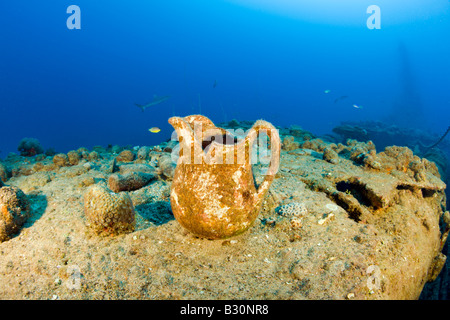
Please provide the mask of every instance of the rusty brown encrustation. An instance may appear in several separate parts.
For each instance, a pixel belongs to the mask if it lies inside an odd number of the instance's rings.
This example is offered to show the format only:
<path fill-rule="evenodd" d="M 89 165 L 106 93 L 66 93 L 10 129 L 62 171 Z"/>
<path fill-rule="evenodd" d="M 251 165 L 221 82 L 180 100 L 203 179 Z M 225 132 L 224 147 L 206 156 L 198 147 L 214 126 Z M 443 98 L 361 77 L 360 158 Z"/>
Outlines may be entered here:
<path fill-rule="evenodd" d="M 174 127 L 180 142 L 180 151 L 172 185 L 170 198 L 173 213 L 177 221 L 185 228 L 197 236 L 212 239 L 221 239 L 231 237 L 242 233 L 250 227 L 260 212 L 264 198 L 278 170 L 280 158 L 280 141 L 278 130 L 269 122 L 262 120 L 256 121 L 245 137 L 241 141 L 237 141 L 229 131 L 215 126 L 211 120 L 201 115 L 193 115 L 185 117 L 171 117 L 168 122 Z M 270 164 L 262 183 L 257 187 L 254 180 L 252 170 L 252 147 L 258 136 L 265 132 L 270 140 Z"/>

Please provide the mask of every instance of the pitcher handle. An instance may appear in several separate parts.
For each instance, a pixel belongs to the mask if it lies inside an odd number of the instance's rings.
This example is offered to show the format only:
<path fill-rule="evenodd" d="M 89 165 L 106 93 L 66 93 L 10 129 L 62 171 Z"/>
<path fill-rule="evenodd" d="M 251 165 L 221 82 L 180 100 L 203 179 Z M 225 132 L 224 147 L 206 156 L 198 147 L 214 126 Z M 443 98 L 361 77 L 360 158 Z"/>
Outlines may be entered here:
<path fill-rule="evenodd" d="M 265 130 L 270 139 L 271 145 L 271 153 L 270 164 L 263 181 L 260 185 L 257 190 L 257 198 L 261 201 L 265 194 L 268 190 L 271 183 L 274 179 L 279 167 L 280 158 L 281 144 L 279 134 L 277 129 L 270 123 L 266 121 L 262 120 L 258 120 L 253 126 L 248 136 L 249 140 L 248 147 L 249 145 L 249 151 L 250 153 L 254 142 L 259 135 L 261 131 Z"/>

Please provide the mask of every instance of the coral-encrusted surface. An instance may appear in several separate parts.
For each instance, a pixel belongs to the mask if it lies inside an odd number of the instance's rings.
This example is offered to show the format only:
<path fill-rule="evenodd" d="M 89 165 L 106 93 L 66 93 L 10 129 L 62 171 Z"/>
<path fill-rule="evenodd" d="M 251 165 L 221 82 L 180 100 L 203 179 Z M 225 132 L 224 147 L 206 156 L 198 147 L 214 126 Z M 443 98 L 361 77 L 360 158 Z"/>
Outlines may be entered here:
<path fill-rule="evenodd" d="M 126 233 L 134 231 L 135 223 L 135 216 L 134 207 L 130 197 L 127 193 L 114 193 L 109 189 L 101 186 L 93 185 L 86 191 L 84 198 L 84 211 L 87 221 L 87 225 L 98 233 L 117 234 Z"/>
<path fill-rule="evenodd" d="M 31 215 L 21 231 L 13 238 L 0 244 L 0 297 L 14 299 L 289 299 L 418 299 L 425 282 L 435 279 L 446 258 L 440 254 L 442 247 L 439 220 L 445 209 L 444 185 L 434 164 L 414 156 L 409 149 L 395 147 L 376 153 L 374 144 L 351 141 L 345 145 L 331 144 L 309 137 L 303 141 L 295 134 L 299 147 L 282 150 L 280 168 L 267 194 L 260 214 L 250 229 L 238 236 L 223 240 L 209 240 L 197 238 L 180 226 L 168 209 L 171 179 L 163 175 L 140 189 L 128 192 L 136 211 L 135 232 L 116 236 L 99 236 L 89 231 L 83 209 L 84 195 L 91 185 L 105 186 L 113 170 L 111 163 L 116 154 L 101 148 L 94 148 L 98 155 L 90 160 L 82 158 L 76 166 L 65 163 L 63 167 L 53 164 L 51 156 L 39 161 L 30 158 L 26 163 L 17 158 L 4 161 L 14 176 L 4 184 L 20 187 L 27 194 L 31 204 Z M 134 162 L 158 167 L 158 160 L 164 154 L 162 145 Z M 262 167 L 254 166 L 255 180 L 260 184 Z"/>
<path fill-rule="evenodd" d="M 209 239 L 223 239 L 243 233 L 251 226 L 261 210 L 261 206 L 279 165 L 281 144 L 278 133 L 271 123 L 260 120 L 255 123 L 245 138 L 235 144 L 226 146 L 215 142 L 203 151 L 199 142 L 212 141 L 211 135 L 203 138 L 195 133 L 196 127 L 189 124 L 194 117 L 196 123 L 202 123 L 204 127 L 209 126 L 216 132 L 224 129 L 215 127 L 208 118 L 201 119 L 197 116 L 188 116 L 184 118 L 173 117 L 168 120 L 174 127 L 180 138 L 181 149 L 171 188 L 171 205 L 174 216 L 181 225 L 194 234 Z M 272 136 L 270 164 L 267 174 L 257 189 L 255 186 L 251 161 L 249 161 L 251 154 L 250 150 L 260 131 L 266 131 Z M 198 165 L 191 160 L 195 158 L 201 159 L 203 155 L 210 160 L 203 159 Z M 186 150 L 196 150 L 194 156 Z M 238 160 L 239 155 L 242 159 Z"/>
<path fill-rule="evenodd" d="M 26 196 L 21 190 L 16 187 L 0 186 L 0 242 L 7 240 L 16 232 L 18 231 L 28 217 L 29 211 L 29 202 Z"/>

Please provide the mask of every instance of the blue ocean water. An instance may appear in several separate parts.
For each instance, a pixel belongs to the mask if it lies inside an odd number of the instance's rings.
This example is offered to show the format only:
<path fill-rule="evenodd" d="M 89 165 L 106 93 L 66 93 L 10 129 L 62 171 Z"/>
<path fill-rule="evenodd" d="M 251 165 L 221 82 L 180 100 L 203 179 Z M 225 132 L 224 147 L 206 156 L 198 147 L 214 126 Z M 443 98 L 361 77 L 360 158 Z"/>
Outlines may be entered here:
<path fill-rule="evenodd" d="M 10 152 L 16 152 L 20 139 L 27 137 L 37 138 L 45 149 L 52 148 L 59 152 L 98 145 L 153 145 L 169 139 L 173 130 L 166 120 L 173 115 L 204 114 L 217 123 L 233 119 L 248 120 L 264 119 L 278 126 L 298 125 L 316 134 L 328 133 L 343 121 L 378 120 L 441 134 L 448 128 L 450 115 L 450 4 L 448 0 L 418 1 L 384 0 L 304 1 L 282 0 L 203 0 L 125 1 L 47 0 L 42 2 L 20 0 L 0 2 L 0 159 Z M 156 96 L 171 96 L 168 100 L 142 111 L 135 104 L 149 103 Z M 379 28 L 369 28 L 368 23 L 375 11 L 367 13 L 370 5 L 377 5 Z M 76 11 L 66 11 L 73 4 L 80 9 L 77 20 L 70 19 Z M 68 24 L 78 22 L 80 29 L 68 29 Z M 162 128 L 157 134 L 147 131 L 152 127 Z"/>

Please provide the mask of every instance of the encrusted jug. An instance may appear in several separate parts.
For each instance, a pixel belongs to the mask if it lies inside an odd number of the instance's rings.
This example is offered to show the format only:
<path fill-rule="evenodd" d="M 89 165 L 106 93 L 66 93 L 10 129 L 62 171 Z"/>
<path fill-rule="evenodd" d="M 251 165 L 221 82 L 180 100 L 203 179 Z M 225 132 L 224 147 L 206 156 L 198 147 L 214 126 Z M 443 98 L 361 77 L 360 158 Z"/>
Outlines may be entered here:
<path fill-rule="evenodd" d="M 186 229 L 198 236 L 210 239 L 220 239 L 237 235 L 247 230 L 259 214 L 264 197 L 278 170 L 280 155 L 280 141 L 278 130 L 271 124 L 262 120 L 256 121 L 245 137 L 240 141 L 227 130 L 216 127 L 209 118 L 199 115 L 193 115 L 182 118 L 178 117 L 171 117 L 168 122 L 173 126 L 178 136 L 180 149 L 171 189 L 170 198 L 173 213 L 177 221 Z M 265 158 L 271 161 L 263 181 L 259 186 L 255 186 L 252 169 L 252 147 L 256 139 L 262 133 L 266 133 L 270 140 L 271 155 Z"/>

